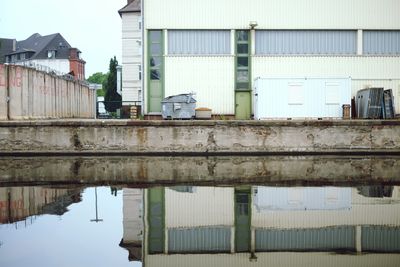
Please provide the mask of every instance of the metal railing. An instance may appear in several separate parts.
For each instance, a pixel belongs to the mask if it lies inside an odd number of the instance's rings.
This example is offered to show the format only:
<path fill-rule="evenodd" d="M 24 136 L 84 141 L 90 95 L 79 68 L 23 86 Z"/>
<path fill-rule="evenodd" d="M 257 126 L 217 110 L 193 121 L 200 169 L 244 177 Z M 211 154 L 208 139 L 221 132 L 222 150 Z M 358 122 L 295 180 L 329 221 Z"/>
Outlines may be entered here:
<path fill-rule="evenodd" d="M 141 116 L 141 101 L 96 101 L 96 118 L 103 119 L 139 119 Z"/>

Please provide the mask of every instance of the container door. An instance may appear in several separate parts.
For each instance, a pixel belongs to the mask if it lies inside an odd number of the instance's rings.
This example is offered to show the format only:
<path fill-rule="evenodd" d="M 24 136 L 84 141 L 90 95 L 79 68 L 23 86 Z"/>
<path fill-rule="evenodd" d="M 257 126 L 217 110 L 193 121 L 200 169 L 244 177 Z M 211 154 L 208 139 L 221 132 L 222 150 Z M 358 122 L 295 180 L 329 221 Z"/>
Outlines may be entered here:
<path fill-rule="evenodd" d="M 250 119 L 251 115 L 251 92 L 247 91 L 239 92 L 241 91 L 236 91 L 235 94 L 235 111 L 236 119 L 241 120 L 245 120 Z"/>

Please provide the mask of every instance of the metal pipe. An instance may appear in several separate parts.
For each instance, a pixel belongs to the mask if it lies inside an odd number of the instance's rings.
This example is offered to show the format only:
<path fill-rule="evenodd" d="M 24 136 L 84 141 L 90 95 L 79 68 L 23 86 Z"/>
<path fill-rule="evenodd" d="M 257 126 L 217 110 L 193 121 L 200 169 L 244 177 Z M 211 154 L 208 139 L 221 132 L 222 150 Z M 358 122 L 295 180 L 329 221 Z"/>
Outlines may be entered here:
<path fill-rule="evenodd" d="M 141 115 L 144 116 L 144 111 L 145 103 L 144 105 L 145 85 L 146 73 L 144 61 L 145 46 L 144 31 L 145 27 L 144 20 L 144 0 L 142 0 L 141 3 L 141 50 L 142 50 L 141 57 L 141 73 L 142 71 L 141 79 Z"/>
<path fill-rule="evenodd" d="M 6 94 L 7 112 L 7 120 L 10 120 L 10 86 L 9 69 L 9 65 L 5 65 L 6 71 L 6 76 L 5 80 L 6 86 Z"/>

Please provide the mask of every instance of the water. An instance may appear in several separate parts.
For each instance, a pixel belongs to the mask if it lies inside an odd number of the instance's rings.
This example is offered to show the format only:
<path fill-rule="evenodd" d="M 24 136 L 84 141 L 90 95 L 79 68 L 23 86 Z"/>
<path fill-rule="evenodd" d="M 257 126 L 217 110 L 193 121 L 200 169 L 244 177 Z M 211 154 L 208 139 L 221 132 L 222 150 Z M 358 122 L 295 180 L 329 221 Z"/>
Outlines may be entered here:
<path fill-rule="evenodd" d="M 243 158 L 222 159 L 196 158 L 188 159 L 164 158 L 156 164 L 155 158 L 119 159 L 98 160 L 97 172 L 93 172 L 93 158 L 48 159 L 42 158 L 38 161 L 18 158 L 0 168 L 0 266 L 230 266 L 400 266 L 400 185 L 397 181 L 398 158 L 351 158 L 352 164 L 345 164 L 349 159 L 303 158 L 267 158 L 248 161 Z M 230 183 L 242 180 L 255 179 L 260 178 L 260 183 Z M 63 166 L 70 173 L 56 172 L 53 166 Z M 65 183 L 64 178 L 70 176 L 79 177 L 72 183 Z M 113 186 L 107 186 L 103 173 L 110 174 L 109 182 Z M 256 166 L 256 170 L 244 171 L 246 166 Z M 316 174 L 325 175 L 322 180 L 316 181 Z M 144 171 L 140 162 L 147 168 L 151 162 L 153 167 Z M 345 170 L 331 168 L 341 164 Z M 185 163 L 190 167 L 182 174 Z M 284 169 L 282 162 L 292 164 Z M 180 182 L 172 183 L 171 175 Z M 228 173 L 232 174 L 232 180 L 227 179 Z M 296 168 L 299 176 L 294 178 Z M 182 180 L 186 174 L 188 181 Z M 325 171 L 318 167 L 325 166 Z"/>

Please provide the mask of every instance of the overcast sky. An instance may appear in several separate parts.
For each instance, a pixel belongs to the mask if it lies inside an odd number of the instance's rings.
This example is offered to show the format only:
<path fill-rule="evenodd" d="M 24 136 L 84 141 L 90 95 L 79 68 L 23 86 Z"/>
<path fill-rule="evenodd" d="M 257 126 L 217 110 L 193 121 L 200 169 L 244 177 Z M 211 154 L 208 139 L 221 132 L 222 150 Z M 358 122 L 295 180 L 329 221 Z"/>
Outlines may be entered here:
<path fill-rule="evenodd" d="M 13 38 L 19 41 L 27 38 L 34 33 L 38 33 L 42 35 L 47 35 L 55 33 L 60 33 L 69 43 L 72 47 L 76 47 L 82 51 L 81 57 L 86 61 L 86 78 L 96 72 L 107 72 L 110 58 L 115 55 L 119 63 L 121 63 L 121 19 L 117 11 L 126 4 L 127 0 L 26 0 L 22 1 L 18 0 L 0 0 L 0 38 Z"/>

